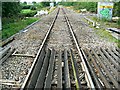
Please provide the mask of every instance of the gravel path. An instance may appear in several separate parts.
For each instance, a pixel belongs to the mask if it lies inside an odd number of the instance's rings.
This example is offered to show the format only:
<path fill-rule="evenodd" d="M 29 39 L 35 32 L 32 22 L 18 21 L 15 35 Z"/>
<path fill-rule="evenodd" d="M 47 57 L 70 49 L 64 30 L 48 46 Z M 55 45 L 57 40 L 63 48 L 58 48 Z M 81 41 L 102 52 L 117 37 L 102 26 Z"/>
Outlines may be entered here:
<path fill-rule="evenodd" d="M 99 38 L 101 37 L 96 34 L 94 29 L 89 27 L 89 25 L 88 24 L 84 22 L 84 15 L 77 13 L 71 10 L 66 9 L 66 12 L 69 19 L 70 20 L 73 27 L 73 29 L 78 39 L 78 43 L 79 42 L 81 47 L 84 48 L 90 48 L 93 47 L 91 48 L 105 47 L 103 48 L 110 47 L 116 47 L 116 44 L 108 41 L 107 39 Z"/>
<path fill-rule="evenodd" d="M 50 26 L 50 25 L 54 18 L 56 13 L 56 10 L 54 11 L 50 14 L 46 16 L 43 16 L 38 23 L 37 23 L 31 27 L 26 30 L 26 32 L 19 33 L 19 34 L 15 36 L 15 40 L 11 42 L 8 46 L 11 46 L 12 49 L 15 49 L 16 53 L 21 54 L 25 54 L 36 55 L 39 48 L 44 37 Z M 18 81 L 18 82 L 20 85 L 21 86 L 31 66 L 34 59 L 35 58 L 25 57 L 12 56 L 6 60 L 2 65 L 1 67 L 2 75 L 2 79 L 7 80 L 9 80 Z M 7 85 L 3 85 L 4 88 L 8 88 L 11 86 Z"/>

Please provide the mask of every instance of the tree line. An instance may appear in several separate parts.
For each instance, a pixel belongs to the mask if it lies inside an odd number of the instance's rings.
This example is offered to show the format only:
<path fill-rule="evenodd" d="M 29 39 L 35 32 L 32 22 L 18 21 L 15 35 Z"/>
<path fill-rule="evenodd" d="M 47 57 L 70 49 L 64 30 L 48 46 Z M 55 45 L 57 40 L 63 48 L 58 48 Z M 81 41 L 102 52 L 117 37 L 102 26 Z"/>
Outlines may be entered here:
<path fill-rule="evenodd" d="M 73 6 L 74 8 L 74 9 L 78 10 L 83 9 L 88 9 L 86 10 L 92 12 L 97 13 L 97 2 L 60 2 L 59 5 L 69 6 Z M 120 17 L 120 1 L 118 2 L 114 2 L 113 15 L 113 16 L 117 16 Z"/>
<path fill-rule="evenodd" d="M 45 7 L 50 5 L 48 4 L 51 2 L 41 2 L 39 3 L 33 2 L 32 1 L 33 5 L 27 5 L 27 2 L 19 3 L 21 2 L 2 2 L 2 17 L 6 17 L 19 16 L 20 15 L 20 11 L 24 8 L 27 8 L 36 9 L 36 7 L 39 8 Z M 88 11 L 97 13 L 97 2 L 60 2 L 57 4 L 67 6 L 72 6 L 77 10 L 86 8 Z M 119 2 L 115 2 L 114 5 L 113 12 L 113 16 L 117 16 L 120 17 L 120 0 Z"/>
<path fill-rule="evenodd" d="M 48 6 L 49 6 L 49 2 L 41 2 L 39 3 L 33 2 L 32 1 L 33 5 L 27 5 L 27 2 L 22 2 L 24 3 L 18 2 L 2 2 L 2 17 L 9 17 L 7 18 L 14 16 L 19 16 L 20 15 L 20 11 L 23 9 L 31 9 L 36 10 L 36 6 L 38 8 L 42 8 Z"/>

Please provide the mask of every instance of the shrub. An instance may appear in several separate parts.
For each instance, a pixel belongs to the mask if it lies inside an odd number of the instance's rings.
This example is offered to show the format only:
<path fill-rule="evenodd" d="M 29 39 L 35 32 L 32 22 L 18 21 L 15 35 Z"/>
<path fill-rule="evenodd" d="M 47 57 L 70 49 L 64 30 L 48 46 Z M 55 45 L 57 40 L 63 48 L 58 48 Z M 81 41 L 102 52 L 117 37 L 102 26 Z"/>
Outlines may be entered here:
<path fill-rule="evenodd" d="M 24 9 L 30 9 L 32 5 L 25 5 L 21 8 Z"/>
<path fill-rule="evenodd" d="M 31 6 L 30 9 L 32 10 L 36 10 L 36 7 L 35 6 Z"/>
<path fill-rule="evenodd" d="M 23 17 L 32 17 L 38 12 L 36 11 L 30 11 L 32 12 L 25 13 L 21 13 L 20 16 Z"/>
<path fill-rule="evenodd" d="M 118 19 L 117 24 L 120 25 L 120 19 Z"/>

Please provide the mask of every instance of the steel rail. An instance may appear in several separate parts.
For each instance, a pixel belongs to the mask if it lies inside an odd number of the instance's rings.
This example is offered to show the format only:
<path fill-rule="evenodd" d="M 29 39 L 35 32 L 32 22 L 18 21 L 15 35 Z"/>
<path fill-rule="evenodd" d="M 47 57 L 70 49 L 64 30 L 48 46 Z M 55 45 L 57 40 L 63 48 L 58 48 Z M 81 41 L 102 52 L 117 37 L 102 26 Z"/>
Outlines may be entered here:
<path fill-rule="evenodd" d="M 0 60 L 0 65 L 8 59 L 8 56 L 9 58 L 12 54 L 14 50 L 13 48 L 13 50 L 9 50 L 6 55 L 2 58 Z"/>
<path fill-rule="evenodd" d="M 112 55 L 116 62 L 120 63 L 120 58 L 115 55 L 110 49 L 107 49 L 108 53 L 111 55 Z"/>
<path fill-rule="evenodd" d="M 95 50 L 94 52 L 92 48 L 92 51 L 96 58 L 99 62 L 100 63 L 102 68 L 104 69 L 108 76 L 111 80 L 116 88 L 118 88 L 118 83 L 114 78 L 106 67 L 103 63 L 95 52 Z"/>
<path fill-rule="evenodd" d="M 83 69 L 85 70 L 87 78 L 86 76 L 86 80 L 88 81 L 88 86 L 92 89 L 94 90 L 95 88 L 94 84 L 91 77 L 87 67 L 84 59 L 82 54 L 81 49 L 79 46 L 78 42 L 73 31 L 72 27 L 66 14 L 64 10 L 63 11 L 63 7 L 62 9 L 64 14 L 64 16 L 66 20 L 68 26 L 72 35 L 74 41 L 76 45 L 78 52 L 83 64 Z"/>
<path fill-rule="evenodd" d="M 100 48 L 102 52 L 106 55 L 110 62 L 114 64 L 115 67 L 119 70 L 120 70 L 120 68 L 118 64 L 118 63 L 115 62 L 112 58 L 104 49 Z"/>
<path fill-rule="evenodd" d="M 95 73 L 91 65 L 90 65 L 88 58 L 86 57 L 86 62 L 91 73 L 94 81 L 94 80 L 96 87 L 98 90 L 102 90 L 103 86 L 101 84 L 98 79 L 97 75 Z M 87 49 L 85 49 L 85 52 L 87 52 Z M 86 55 L 85 56 L 86 56 Z"/>
<path fill-rule="evenodd" d="M 101 59 L 101 60 L 106 62 L 107 64 L 111 69 L 113 73 L 117 76 L 117 72 L 118 73 L 116 69 L 112 66 L 111 65 L 109 61 L 104 55 L 100 49 L 98 49 L 98 50 L 100 54 L 103 58 L 104 60 Z"/>
<path fill-rule="evenodd" d="M 6 55 L 11 48 L 9 45 L 8 47 L 7 47 L 1 51 L 0 52 L 0 58 L 1 60 L 4 56 L 5 55 Z"/>
<path fill-rule="evenodd" d="M 36 56 L 30 69 L 28 73 L 22 86 L 21 85 L 21 90 L 24 90 L 27 83 L 33 70 L 36 63 L 41 52 L 43 47 L 44 47 L 46 41 L 53 27 L 59 13 L 59 9 L 58 7 L 58 11 L 53 21 L 52 20 L 52 24 L 51 24 L 49 29 L 45 36 L 44 40 L 43 40 L 41 45 Z"/>
<path fill-rule="evenodd" d="M 119 52 L 116 51 L 115 48 L 112 48 L 112 50 L 116 56 L 117 55 L 120 59 L 120 55 Z"/>
<path fill-rule="evenodd" d="M 49 64 L 47 73 L 45 81 L 44 90 L 48 89 L 49 90 L 51 87 L 52 78 L 53 74 L 54 63 L 55 59 L 55 53 L 56 53 L 54 49 L 53 50 L 52 48 L 51 53 Z"/>
<path fill-rule="evenodd" d="M 77 90 L 82 89 L 81 83 L 79 79 L 79 78 L 78 74 L 79 76 L 78 70 L 77 63 L 73 55 L 72 49 L 70 49 L 70 54 L 72 65 L 72 67 L 74 75 L 76 86 L 76 88 Z"/>
<path fill-rule="evenodd" d="M 45 53 L 45 49 L 42 49 L 40 56 L 39 55 L 38 60 L 35 66 L 33 71 L 32 72 L 30 77 L 29 80 L 28 85 L 27 83 L 26 88 L 34 88 L 36 84 L 38 77 L 42 67 L 42 65 L 44 61 Z"/>
<path fill-rule="evenodd" d="M 106 78 L 105 78 L 103 74 L 96 61 L 92 56 L 90 52 L 88 51 L 85 52 L 89 55 L 89 57 L 90 59 L 99 73 L 100 74 L 100 78 L 101 78 L 105 85 L 105 87 L 110 89 L 111 87 L 109 83 Z"/>
<path fill-rule="evenodd" d="M 70 89 L 71 89 L 70 78 L 69 71 L 68 58 L 68 53 L 66 49 L 64 51 L 64 71 L 65 83 L 65 88 Z"/>
<path fill-rule="evenodd" d="M 35 87 L 36 89 L 40 88 L 38 89 L 42 89 L 44 84 L 45 78 L 46 76 L 49 63 L 50 54 L 51 52 L 49 48 L 45 57 L 43 65 L 37 80 Z"/>
<path fill-rule="evenodd" d="M 58 74 L 57 72 L 58 76 L 58 83 L 57 88 L 60 88 L 61 90 L 62 86 L 62 51 L 60 50 L 58 63 Z"/>

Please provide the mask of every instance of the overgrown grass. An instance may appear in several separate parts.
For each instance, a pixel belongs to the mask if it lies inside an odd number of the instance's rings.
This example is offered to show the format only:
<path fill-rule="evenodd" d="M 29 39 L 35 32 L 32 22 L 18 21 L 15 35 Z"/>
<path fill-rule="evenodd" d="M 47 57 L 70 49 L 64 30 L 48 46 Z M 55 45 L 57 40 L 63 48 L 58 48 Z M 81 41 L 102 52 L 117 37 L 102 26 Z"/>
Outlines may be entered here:
<path fill-rule="evenodd" d="M 32 23 L 39 19 L 40 18 L 28 18 L 24 19 L 14 22 L 6 24 L 3 25 L 2 30 L 2 34 L 1 32 L 2 36 L 1 34 L 3 40 L 8 38 L 21 30 Z"/>
<path fill-rule="evenodd" d="M 119 48 L 120 48 L 120 40 L 118 40 L 112 36 L 110 32 L 109 32 L 104 29 L 98 28 L 100 29 L 95 29 L 96 34 L 100 36 L 100 37 L 105 39 L 109 41 L 109 42 L 113 42 L 116 43 Z"/>
<path fill-rule="evenodd" d="M 34 10 L 28 9 L 24 9 L 20 12 L 23 13 L 28 13 L 36 11 Z"/>
<path fill-rule="evenodd" d="M 116 24 L 118 23 L 108 21 L 103 19 L 101 20 L 96 17 L 88 17 L 94 21 L 99 23 L 99 24 L 104 26 L 105 28 L 101 28 L 97 29 L 96 28 L 94 29 L 97 35 L 101 36 L 100 37 L 105 39 L 109 41 L 109 42 L 113 42 L 116 43 L 119 48 L 120 48 L 120 40 L 117 39 L 112 36 L 110 32 L 109 32 L 104 29 L 106 28 L 109 27 L 107 28 L 111 27 L 116 28 L 114 27 L 119 28 L 120 28 L 120 25 Z M 90 27 L 94 28 L 91 23 Z"/>
<path fill-rule="evenodd" d="M 111 27 L 116 28 L 114 27 L 119 28 L 120 28 L 120 25 L 117 24 L 117 22 L 109 21 L 105 20 L 107 19 L 102 19 L 100 20 L 99 18 L 95 17 L 88 17 L 91 19 L 96 22 L 97 22 L 102 26 L 109 27 L 107 28 Z"/>

